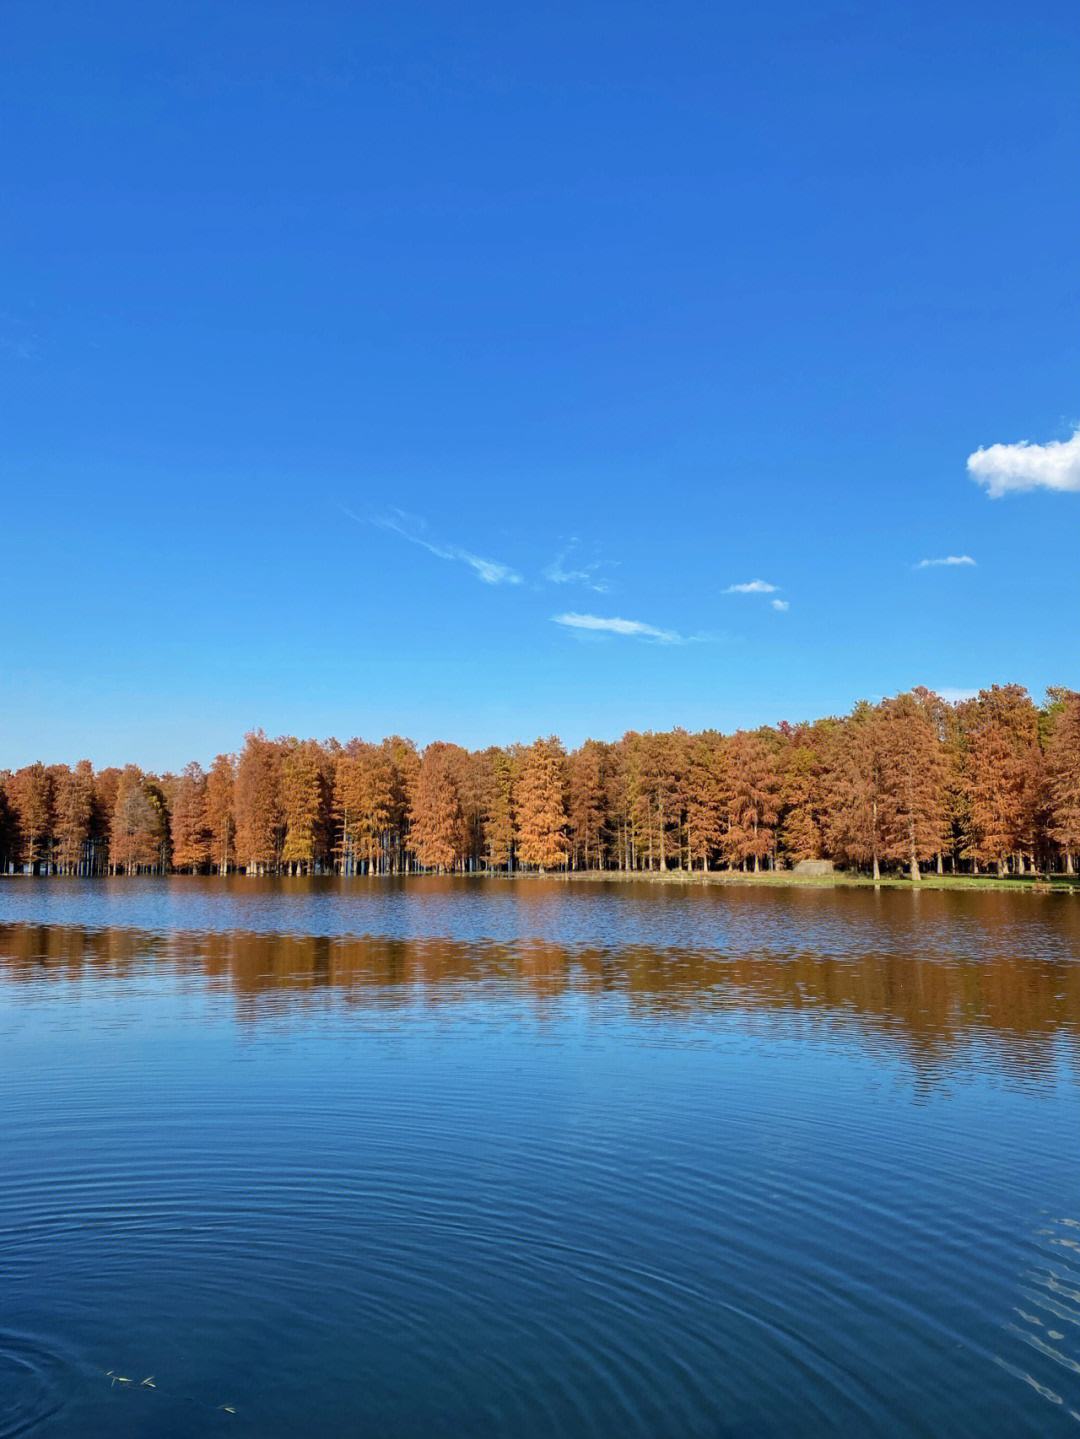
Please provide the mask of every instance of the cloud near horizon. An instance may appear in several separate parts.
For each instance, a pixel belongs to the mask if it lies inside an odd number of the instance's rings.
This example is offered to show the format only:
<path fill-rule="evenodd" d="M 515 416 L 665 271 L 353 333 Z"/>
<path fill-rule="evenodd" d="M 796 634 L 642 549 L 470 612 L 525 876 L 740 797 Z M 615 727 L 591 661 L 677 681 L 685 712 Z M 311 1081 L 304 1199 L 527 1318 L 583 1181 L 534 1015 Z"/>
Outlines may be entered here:
<path fill-rule="evenodd" d="M 561 626 L 576 630 L 646 639 L 665 644 L 685 644 L 685 638 L 677 632 L 660 628 L 643 622 L 616 617 L 604 617 L 574 612 L 551 616 L 553 622 Z"/>
<path fill-rule="evenodd" d="M 1013 444 L 996 443 L 988 447 L 981 447 L 968 456 L 966 463 L 969 474 L 986 489 L 990 498 L 1000 498 L 1009 493 L 1029 491 L 1040 488 L 1058 492 L 1080 493 L 1080 426 L 1069 439 L 1040 444 L 1023 441 Z"/>
<path fill-rule="evenodd" d="M 953 555 L 937 558 L 924 558 L 913 567 L 918 570 L 935 567 L 952 567 L 975 566 L 977 562 L 970 556 L 965 554 L 960 556 Z"/>
<path fill-rule="evenodd" d="M 780 587 L 760 579 L 755 579 L 748 582 L 730 584 L 723 592 L 727 594 L 772 594 L 777 592 Z"/>
<path fill-rule="evenodd" d="M 491 585 L 508 584 L 517 585 L 522 583 L 522 576 L 511 567 L 501 562 L 480 556 L 458 545 L 438 543 L 425 538 L 421 532 L 425 527 L 425 522 L 414 518 L 396 509 L 391 514 L 373 518 L 370 522 L 378 527 L 396 534 L 441 559 L 463 563 L 469 567 L 483 583 Z M 345 510 L 354 520 L 358 517 Z"/>

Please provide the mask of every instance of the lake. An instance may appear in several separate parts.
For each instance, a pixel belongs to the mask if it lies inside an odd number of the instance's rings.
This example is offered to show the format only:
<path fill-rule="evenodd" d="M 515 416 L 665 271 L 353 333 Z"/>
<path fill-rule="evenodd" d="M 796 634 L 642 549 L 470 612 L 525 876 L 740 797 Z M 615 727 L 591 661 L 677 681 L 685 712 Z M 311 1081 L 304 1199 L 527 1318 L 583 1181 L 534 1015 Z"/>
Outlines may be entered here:
<path fill-rule="evenodd" d="M 453 879 L 174 880 L 0 881 L 0 1435 L 504 1436 L 1080 1435 L 1080 901 L 1065 895 Z"/>

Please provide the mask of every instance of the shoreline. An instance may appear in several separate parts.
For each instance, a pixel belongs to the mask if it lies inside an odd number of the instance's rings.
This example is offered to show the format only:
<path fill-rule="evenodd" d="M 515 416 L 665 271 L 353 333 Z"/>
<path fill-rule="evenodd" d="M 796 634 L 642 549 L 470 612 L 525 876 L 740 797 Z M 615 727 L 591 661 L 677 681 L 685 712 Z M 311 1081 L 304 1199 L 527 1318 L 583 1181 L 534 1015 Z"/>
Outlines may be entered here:
<path fill-rule="evenodd" d="M 659 884 L 688 884 L 815 888 L 882 888 L 905 889 L 917 892 L 924 890 L 1013 891 L 1080 893 L 1080 875 L 1020 876 L 925 874 L 917 884 L 906 874 L 883 875 L 877 880 L 867 874 L 838 870 L 831 874 L 799 874 L 792 870 L 764 871 L 757 874 L 738 871 L 695 871 L 679 870 L 634 872 L 589 870 L 552 873 L 544 877 L 561 879 L 571 882 L 639 882 Z"/>
<path fill-rule="evenodd" d="M 927 874 L 915 884 L 906 873 L 885 875 L 875 881 L 871 875 L 839 870 L 829 874 L 801 874 L 791 870 L 752 872 L 672 869 L 664 871 L 580 870 L 493 872 L 418 873 L 374 875 L 273 875 L 249 876 L 241 872 L 230 873 L 226 878 L 288 881 L 318 879 L 377 881 L 389 879 L 544 880 L 574 884 L 642 884 L 658 886 L 752 887 L 820 889 L 859 888 L 922 891 L 1015 892 L 1080 894 L 1080 875 L 1019 876 Z M 170 874 L 66 876 L 0 873 L 0 881 L 113 880 L 137 879 L 176 880 L 223 878 L 215 874 L 193 874 L 176 871 Z"/>

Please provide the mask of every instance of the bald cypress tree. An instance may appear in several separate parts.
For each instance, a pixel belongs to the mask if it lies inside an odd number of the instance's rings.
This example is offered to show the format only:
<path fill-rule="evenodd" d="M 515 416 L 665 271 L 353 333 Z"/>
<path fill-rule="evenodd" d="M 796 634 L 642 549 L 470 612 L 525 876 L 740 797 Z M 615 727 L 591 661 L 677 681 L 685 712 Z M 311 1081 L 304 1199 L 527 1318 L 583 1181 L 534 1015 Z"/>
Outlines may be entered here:
<path fill-rule="evenodd" d="M 781 784 L 775 751 L 761 732 L 738 732 L 729 740 L 730 792 L 727 833 L 725 843 L 730 859 L 745 866 L 750 861 L 755 873 L 759 871 L 763 859 L 772 853 L 775 846 L 775 827 L 779 817 Z"/>
<path fill-rule="evenodd" d="M 136 874 L 143 870 L 152 870 L 160 866 L 164 837 L 163 810 L 146 777 L 136 765 L 125 766 L 119 777 L 110 825 L 110 864 L 114 873 Z"/>
<path fill-rule="evenodd" d="M 1025 689 L 1018 685 L 995 686 L 981 692 L 971 714 L 972 725 L 967 748 L 967 781 L 970 799 L 970 833 L 967 853 L 981 862 L 993 865 L 1000 876 L 1008 872 L 1010 858 L 1021 871 L 1025 854 L 1033 854 L 1042 775 L 1037 713 Z"/>
<path fill-rule="evenodd" d="M 802 725 L 794 727 L 781 725 L 783 741 L 778 760 L 780 780 L 781 821 L 778 839 L 786 859 L 792 863 L 821 858 L 825 842 L 820 818 L 824 808 L 822 785 L 824 765 L 821 737 L 816 726 Z"/>
<path fill-rule="evenodd" d="M 568 783 L 568 816 L 572 840 L 571 859 L 572 866 L 587 869 L 605 867 L 605 836 L 607 825 L 606 780 L 610 765 L 609 745 L 588 739 L 567 761 Z"/>
<path fill-rule="evenodd" d="M 225 876 L 234 860 L 234 843 L 235 825 L 234 810 L 235 767 L 232 755 L 220 754 L 215 757 L 207 776 L 206 787 L 206 816 L 210 863 L 220 876 Z"/>
<path fill-rule="evenodd" d="M 681 798 L 686 827 L 689 864 L 691 869 L 698 863 L 704 872 L 710 869 L 714 860 L 722 853 L 727 832 L 727 819 L 732 797 L 731 777 L 726 741 L 718 731 L 705 731 L 690 738 L 687 749 L 686 764 L 681 777 Z"/>
<path fill-rule="evenodd" d="M 835 857 L 870 867 L 874 880 L 879 879 L 891 822 L 891 795 L 886 780 L 886 746 L 880 711 L 862 700 L 833 734 L 829 747 L 826 782 L 828 811 L 826 825 L 830 853 Z"/>
<path fill-rule="evenodd" d="M 410 812 L 409 845 L 420 866 L 442 872 L 454 869 L 462 859 L 464 851 L 464 821 L 457 781 L 456 747 L 436 741 L 427 747 L 419 765 Z"/>
<path fill-rule="evenodd" d="M 323 800 L 318 746 L 314 742 L 291 739 L 284 743 L 280 769 L 280 803 L 284 835 L 280 860 L 294 874 L 310 873 L 314 870 Z"/>
<path fill-rule="evenodd" d="M 390 849 L 391 842 L 389 832 L 394 806 L 394 774 L 390 756 L 385 747 L 352 740 L 337 758 L 334 781 L 334 807 L 339 833 L 338 851 L 344 872 L 353 872 L 358 865 L 365 865 L 369 874 L 377 873 Z"/>
<path fill-rule="evenodd" d="M 248 734 L 237 764 L 234 794 L 235 836 L 237 862 L 250 874 L 263 873 L 277 866 L 282 819 L 280 772 L 281 762 L 280 750 L 261 730 Z"/>
<path fill-rule="evenodd" d="M 883 848 L 888 857 L 906 864 L 913 883 L 921 880 L 921 864 L 940 854 L 946 823 L 946 769 L 943 749 L 927 692 L 905 694 L 883 702 L 879 710 L 882 762 L 882 778 L 888 801 L 883 817 Z"/>
<path fill-rule="evenodd" d="M 192 761 L 185 768 L 173 786 L 170 821 L 173 867 L 196 873 L 208 863 L 210 856 L 210 828 L 208 814 L 208 783 L 206 774 L 197 762 Z"/>
<path fill-rule="evenodd" d="M 39 761 L 23 767 L 14 773 L 8 783 L 8 800 L 15 817 L 20 841 L 19 857 L 24 867 L 35 873 L 44 859 L 51 839 L 54 794 L 53 779 L 46 767 Z"/>
<path fill-rule="evenodd" d="M 537 740 L 523 752 L 517 791 L 517 852 L 522 864 L 542 871 L 564 867 L 569 851 L 565 794 L 565 753 L 557 737 Z"/>
<path fill-rule="evenodd" d="M 68 875 L 80 873 L 87 860 L 87 856 L 94 802 L 94 781 L 93 768 L 88 760 L 82 760 L 72 770 L 62 767 L 55 778 L 55 859 L 60 872 Z"/>
<path fill-rule="evenodd" d="M 484 855 L 487 866 L 492 869 L 512 870 L 514 861 L 515 820 L 516 811 L 515 789 L 516 767 L 514 754 L 505 749 L 494 747 L 485 752 L 484 759 L 487 782 L 485 786 L 483 830 Z"/>
<path fill-rule="evenodd" d="M 1076 856 L 1080 853 L 1080 694 L 1069 690 L 1062 698 L 1050 727 L 1047 748 L 1050 835 L 1061 849 L 1066 874 L 1074 874 Z"/>

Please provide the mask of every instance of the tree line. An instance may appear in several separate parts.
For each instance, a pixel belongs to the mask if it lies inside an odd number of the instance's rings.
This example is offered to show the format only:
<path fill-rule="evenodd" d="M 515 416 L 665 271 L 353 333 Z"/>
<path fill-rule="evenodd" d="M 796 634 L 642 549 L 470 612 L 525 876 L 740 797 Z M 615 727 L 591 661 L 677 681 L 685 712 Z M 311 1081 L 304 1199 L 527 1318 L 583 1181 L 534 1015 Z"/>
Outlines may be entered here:
<path fill-rule="evenodd" d="M 821 858 L 874 874 L 900 870 L 917 882 L 924 873 L 1073 873 L 1080 847 L 1080 692 L 1054 687 L 1038 707 L 1021 685 L 994 686 L 955 704 L 923 688 L 855 707 L 848 716 L 734 732 L 630 732 L 614 743 L 590 740 L 569 753 L 556 737 L 475 751 L 437 740 L 421 750 L 407 739 L 320 741 L 249 733 L 240 752 L 158 776 L 138 768 L 36 763 L 0 773 L 0 872 L 75 875 L 187 872 L 292 875 L 607 870 L 642 871 L 782 868 Z"/>

